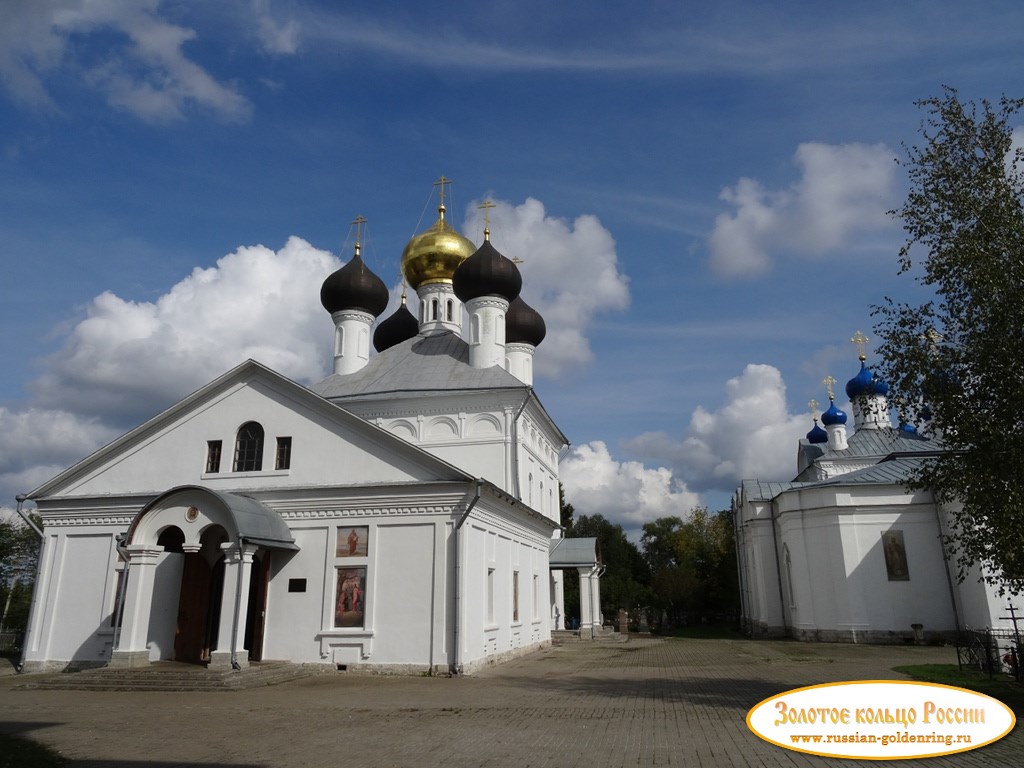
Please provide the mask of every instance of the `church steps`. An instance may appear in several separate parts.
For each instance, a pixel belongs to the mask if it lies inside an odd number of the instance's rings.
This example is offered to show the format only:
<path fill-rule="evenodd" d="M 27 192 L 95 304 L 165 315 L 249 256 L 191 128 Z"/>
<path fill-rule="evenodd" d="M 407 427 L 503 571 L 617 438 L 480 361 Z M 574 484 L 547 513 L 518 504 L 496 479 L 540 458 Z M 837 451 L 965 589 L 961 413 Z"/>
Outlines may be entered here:
<path fill-rule="evenodd" d="M 206 667 L 156 663 L 147 667 L 120 669 L 108 668 L 44 676 L 28 681 L 19 687 L 25 689 L 61 690 L 129 691 L 231 691 L 278 684 L 317 674 L 318 671 L 308 666 L 277 662 L 252 663 L 242 670 L 210 670 Z"/>

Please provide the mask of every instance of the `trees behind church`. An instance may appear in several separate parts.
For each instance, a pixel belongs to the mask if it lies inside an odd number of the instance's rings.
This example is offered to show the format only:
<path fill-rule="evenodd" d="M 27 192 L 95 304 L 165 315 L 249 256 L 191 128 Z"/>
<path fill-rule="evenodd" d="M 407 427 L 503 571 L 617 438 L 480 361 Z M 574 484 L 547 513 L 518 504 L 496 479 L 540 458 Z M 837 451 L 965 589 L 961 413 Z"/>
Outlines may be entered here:
<path fill-rule="evenodd" d="M 659 625 L 663 617 L 673 626 L 736 616 L 738 603 L 738 583 L 731 516 L 728 511 L 711 513 L 704 507 L 695 508 L 685 521 L 679 516 L 663 517 L 644 525 L 639 547 L 629 539 L 623 527 L 609 521 L 600 514 L 576 516 L 573 507 L 561 495 L 562 523 L 565 537 L 597 538 L 605 570 L 600 580 L 602 612 L 606 621 L 614 620 L 619 610 L 627 610 L 635 626 L 640 612 L 648 613 L 653 625 Z M 567 618 L 578 614 L 579 598 L 578 575 L 567 570 L 564 590 Z"/>
<path fill-rule="evenodd" d="M 0 521 L 0 652 L 6 653 L 18 644 L 11 639 L 23 635 L 27 624 L 39 547 L 39 538 L 33 530 L 20 522 Z"/>
<path fill-rule="evenodd" d="M 1024 377 L 1019 373 L 1024 347 L 1024 152 L 1013 141 L 1013 122 L 1018 121 L 1024 100 L 1002 98 L 998 103 L 961 101 L 956 91 L 947 87 L 942 96 L 918 102 L 926 112 L 921 128 L 922 144 L 905 147 L 910 190 L 902 207 L 896 211 L 908 236 L 899 254 L 899 272 L 909 274 L 927 291 L 925 301 L 903 304 L 888 298 L 875 309 L 882 362 L 880 373 L 891 383 L 890 400 L 904 421 L 918 424 L 942 438 L 948 451 L 926 464 L 912 479 L 915 487 L 932 489 L 938 500 L 963 505 L 952 522 L 950 550 L 957 559 L 961 577 L 972 563 L 984 564 L 992 575 L 991 582 L 1016 593 L 1024 587 L 1010 579 L 1024 575 L 1024 486 L 1019 477 L 1024 461 Z"/>
<path fill-rule="evenodd" d="M 696 507 L 686 521 L 678 517 L 665 517 L 644 525 L 641 545 L 645 561 L 651 574 L 651 604 L 672 625 L 726 621 L 735 616 L 738 604 L 738 582 L 732 520 L 729 511 L 710 513 L 706 507 Z"/>

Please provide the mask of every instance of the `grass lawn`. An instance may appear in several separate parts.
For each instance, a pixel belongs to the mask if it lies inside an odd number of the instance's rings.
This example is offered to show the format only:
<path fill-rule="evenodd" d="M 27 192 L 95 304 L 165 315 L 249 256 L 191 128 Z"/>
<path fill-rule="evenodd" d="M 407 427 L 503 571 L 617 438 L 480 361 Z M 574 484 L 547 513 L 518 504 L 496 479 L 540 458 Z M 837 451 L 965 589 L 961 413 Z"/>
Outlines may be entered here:
<path fill-rule="evenodd" d="M 924 664 L 893 667 L 894 671 L 906 674 L 919 681 L 949 685 L 969 689 L 995 698 L 1007 705 L 1018 715 L 1024 714 L 1024 687 L 1005 675 L 995 675 L 990 679 L 987 674 L 971 670 L 962 670 L 952 664 Z"/>
<path fill-rule="evenodd" d="M 0 734 L 0 768 L 53 768 L 66 765 L 66 761 L 51 751 L 31 741 L 8 735 Z"/>

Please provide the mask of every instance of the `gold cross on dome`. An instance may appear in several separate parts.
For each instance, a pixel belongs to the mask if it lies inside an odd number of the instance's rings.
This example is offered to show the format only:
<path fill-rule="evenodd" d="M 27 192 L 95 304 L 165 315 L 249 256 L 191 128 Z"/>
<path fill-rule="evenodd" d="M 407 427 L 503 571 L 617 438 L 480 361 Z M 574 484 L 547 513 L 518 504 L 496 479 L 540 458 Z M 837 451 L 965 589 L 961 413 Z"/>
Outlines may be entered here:
<path fill-rule="evenodd" d="M 362 231 L 363 225 L 367 223 L 367 219 L 361 215 L 358 215 L 352 222 L 356 229 L 355 236 L 355 244 L 357 251 L 360 248 L 362 236 Z"/>
<path fill-rule="evenodd" d="M 823 383 L 829 396 L 830 401 L 834 399 L 834 386 L 836 382 L 836 379 L 830 375 L 828 375 L 823 379 Z"/>
<path fill-rule="evenodd" d="M 489 240 L 490 233 L 489 226 L 489 211 L 497 206 L 489 199 L 486 199 L 483 203 L 476 207 L 484 210 L 484 237 L 485 241 Z"/>
<path fill-rule="evenodd" d="M 812 399 L 808 401 L 808 407 L 814 420 L 817 421 L 817 417 L 819 408 L 819 404 L 817 400 L 812 398 Z"/>
<path fill-rule="evenodd" d="M 937 355 L 938 351 L 938 344 L 945 339 L 934 327 L 930 327 L 925 334 L 925 337 L 929 344 L 930 351 L 933 356 Z"/>
<path fill-rule="evenodd" d="M 870 339 L 863 334 L 859 329 L 850 340 L 850 342 L 858 347 L 860 360 L 866 360 L 865 350 L 865 346 Z"/>
<path fill-rule="evenodd" d="M 452 181 L 443 175 L 432 185 L 440 188 L 439 194 L 440 198 L 440 204 L 443 208 L 445 204 L 445 194 L 446 192 L 445 187 L 451 185 Z"/>

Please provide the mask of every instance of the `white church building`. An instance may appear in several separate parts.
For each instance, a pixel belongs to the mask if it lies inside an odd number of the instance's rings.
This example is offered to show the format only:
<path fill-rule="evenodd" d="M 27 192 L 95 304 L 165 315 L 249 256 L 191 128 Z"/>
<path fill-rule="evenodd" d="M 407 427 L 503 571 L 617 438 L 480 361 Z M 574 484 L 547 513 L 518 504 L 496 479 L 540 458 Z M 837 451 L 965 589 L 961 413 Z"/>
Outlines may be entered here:
<path fill-rule="evenodd" d="M 881 643 L 930 642 L 950 639 L 960 629 L 1006 628 L 1006 602 L 982 581 L 977 567 L 959 584 L 954 562 L 942 543 L 955 509 L 937 503 L 929 490 L 909 490 L 906 483 L 917 466 L 942 451 L 942 444 L 917 433 L 913 426 L 892 427 L 887 402 L 888 385 L 871 372 L 862 353 L 860 371 L 845 387 L 854 413 L 853 433 L 848 432 L 847 415 L 834 404 L 833 379 L 828 379 L 830 405 L 810 432 L 798 442 L 796 475 L 791 482 L 745 480 L 735 493 L 732 504 L 740 580 L 742 628 L 753 637 L 792 637 L 800 640 Z"/>
<path fill-rule="evenodd" d="M 558 460 L 568 443 L 533 389 L 533 357 L 546 332 L 543 319 L 521 299 L 519 269 L 490 244 L 487 229 L 479 249 L 446 222 L 443 184 L 437 223 L 408 242 L 401 261 L 405 280 L 419 294 L 419 318 L 405 304 L 373 328 L 388 303 L 388 289 L 361 259 L 358 233 L 353 259 L 323 281 L 320 300 L 335 324 L 334 374 L 308 388 L 252 360 L 241 364 L 29 493 L 44 524 L 39 576 L 23 654 L 26 671 L 111 665 L 138 666 L 165 659 L 237 668 L 258 660 L 283 660 L 373 671 L 462 673 L 546 646 L 563 619 L 561 564 L 549 556 L 561 541 Z M 584 630 L 600 623 L 599 556 L 592 541 L 574 550 L 585 598 L 580 608 Z"/>

